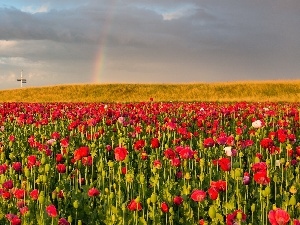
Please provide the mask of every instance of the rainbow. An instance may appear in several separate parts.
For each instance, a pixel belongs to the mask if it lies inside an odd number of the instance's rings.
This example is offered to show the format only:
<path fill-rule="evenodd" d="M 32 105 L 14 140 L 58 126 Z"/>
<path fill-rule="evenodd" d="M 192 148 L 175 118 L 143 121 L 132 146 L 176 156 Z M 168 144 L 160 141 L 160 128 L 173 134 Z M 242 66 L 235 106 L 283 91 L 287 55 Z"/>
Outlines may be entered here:
<path fill-rule="evenodd" d="M 110 4 L 107 8 L 107 12 L 105 18 L 102 34 L 98 49 L 96 52 L 95 59 L 94 59 L 92 75 L 91 82 L 93 83 L 97 83 L 101 82 L 101 78 L 104 72 L 105 68 L 105 59 L 106 53 L 105 55 L 106 47 L 106 43 L 108 35 L 110 31 L 110 28 L 112 24 L 115 11 L 115 5 L 117 0 L 110 0 Z"/>

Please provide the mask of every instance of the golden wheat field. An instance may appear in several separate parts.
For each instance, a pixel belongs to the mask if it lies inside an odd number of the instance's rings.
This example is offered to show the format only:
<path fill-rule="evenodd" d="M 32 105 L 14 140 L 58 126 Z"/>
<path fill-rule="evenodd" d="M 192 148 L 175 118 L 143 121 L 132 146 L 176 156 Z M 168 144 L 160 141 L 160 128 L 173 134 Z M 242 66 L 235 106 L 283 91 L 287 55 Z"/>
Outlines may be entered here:
<path fill-rule="evenodd" d="M 152 98 L 156 101 L 208 101 L 231 102 L 241 101 L 256 102 L 264 102 L 268 101 L 277 102 L 298 102 L 300 98 L 300 80 L 295 80 L 291 81 L 256 81 L 238 82 L 216 83 L 201 83 L 179 84 L 89 84 L 63 85 L 40 87 L 30 87 L 19 89 L 4 90 L 0 91 L 0 102 L 136 102 L 147 101 Z"/>

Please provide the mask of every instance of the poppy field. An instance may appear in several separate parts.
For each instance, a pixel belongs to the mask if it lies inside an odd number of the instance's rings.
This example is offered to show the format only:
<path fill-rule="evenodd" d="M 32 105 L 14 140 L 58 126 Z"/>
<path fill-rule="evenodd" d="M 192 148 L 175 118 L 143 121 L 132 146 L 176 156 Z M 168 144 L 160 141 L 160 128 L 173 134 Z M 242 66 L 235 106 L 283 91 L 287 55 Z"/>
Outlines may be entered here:
<path fill-rule="evenodd" d="M 128 103 L 0 103 L 0 224 L 17 225 L 101 225 L 180 224 L 193 225 L 213 224 L 240 225 L 247 224 L 300 225 L 300 103 L 274 103 L 270 102 L 256 103 L 241 102 L 233 103 L 201 102 L 154 102 L 151 98 L 149 102 Z"/>

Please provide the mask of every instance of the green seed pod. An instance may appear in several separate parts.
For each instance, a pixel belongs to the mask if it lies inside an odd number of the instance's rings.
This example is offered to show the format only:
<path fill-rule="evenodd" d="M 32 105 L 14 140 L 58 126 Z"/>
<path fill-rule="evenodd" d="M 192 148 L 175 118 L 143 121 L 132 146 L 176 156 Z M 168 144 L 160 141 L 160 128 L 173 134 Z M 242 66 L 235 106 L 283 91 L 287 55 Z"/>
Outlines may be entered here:
<path fill-rule="evenodd" d="M 41 193 L 38 198 L 38 200 L 40 204 L 44 204 L 45 200 L 45 198 L 43 194 Z"/>
<path fill-rule="evenodd" d="M 130 162 L 129 161 L 129 156 L 127 155 L 124 161 L 126 163 Z"/>
<path fill-rule="evenodd" d="M 110 160 L 108 161 L 108 165 L 111 169 L 114 165 L 114 162 Z"/>
<path fill-rule="evenodd" d="M 143 184 L 145 182 L 145 178 L 144 174 L 141 174 L 140 177 L 140 182 Z"/>
<path fill-rule="evenodd" d="M 200 167 L 203 167 L 205 163 L 204 159 L 202 157 L 200 160 Z"/>
<path fill-rule="evenodd" d="M 57 192 L 55 191 L 53 191 L 52 194 L 52 196 L 51 196 L 53 200 L 55 200 L 57 196 Z"/>
<path fill-rule="evenodd" d="M 112 199 L 113 199 L 115 195 L 114 192 L 110 192 L 109 198 Z"/>
<path fill-rule="evenodd" d="M 112 217 L 112 222 L 115 222 L 116 220 L 115 214 L 113 214 Z"/>
<path fill-rule="evenodd" d="M 43 175 L 42 178 L 43 183 L 47 183 L 48 179 L 49 178 L 45 175 Z"/>
<path fill-rule="evenodd" d="M 38 171 L 41 175 L 44 171 L 44 168 L 45 167 L 41 166 L 38 168 Z"/>
<path fill-rule="evenodd" d="M 241 172 L 240 168 L 236 168 L 238 169 L 235 169 L 235 177 L 238 178 L 236 177 L 241 177 Z"/>
<path fill-rule="evenodd" d="M 12 161 L 15 157 L 16 156 L 12 153 L 11 154 L 10 152 L 9 157 Z"/>
<path fill-rule="evenodd" d="M 147 204 L 150 205 L 151 201 L 151 199 L 149 197 L 147 200 Z"/>
<path fill-rule="evenodd" d="M 151 197 L 151 201 L 152 203 L 156 203 L 157 201 L 157 197 L 156 193 L 152 193 Z"/>
<path fill-rule="evenodd" d="M 140 201 L 140 196 L 137 196 L 137 198 L 135 200 L 136 203 L 139 203 Z"/>
<path fill-rule="evenodd" d="M 24 169 L 24 173 L 27 178 L 30 176 L 30 172 L 28 168 L 26 166 Z"/>
<path fill-rule="evenodd" d="M 183 177 L 187 180 L 191 179 L 191 176 L 189 172 L 186 172 L 185 176 Z"/>
<path fill-rule="evenodd" d="M 294 206 L 295 206 L 297 202 L 295 196 L 296 195 L 292 195 L 289 201 L 289 205 Z"/>
<path fill-rule="evenodd" d="M 251 212 L 254 212 L 255 210 L 255 206 L 254 202 L 251 206 Z"/>
<path fill-rule="evenodd" d="M 214 219 L 216 216 L 216 211 L 214 206 L 210 206 L 208 213 L 209 217 L 212 219 Z"/>
<path fill-rule="evenodd" d="M 76 199 L 73 203 L 73 207 L 76 209 L 78 209 L 79 205 L 78 199 L 77 201 Z"/>
<path fill-rule="evenodd" d="M 239 168 L 240 166 L 239 162 L 233 162 L 233 163 L 232 167 L 235 168 Z"/>
<path fill-rule="evenodd" d="M 45 166 L 45 171 L 47 174 L 50 170 L 50 166 L 51 165 L 47 164 Z"/>
<path fill-rule="evenodd" d="M 46 162 L 46 158 L 43 156 L 41 159 L 41 163 L 43 166 Z"/>
<path fill-rule="evenodd" d="M 72 223 L 72 216 L 68 216 L 68 219 L 67 219 L 69 223 Z"/>
<path fill-rule="evenodd" d="M 270 187 L 268 186 L 267 186 L 264 191 L 265 191 L 266 195 L 270 195 L 271 191 Z"/>
<path fill-rule="evenodd" d="M 240 212 L 237 212 L 236 218 L 239 220 L 242 220 L 242 212 L 238 211 Z"/>

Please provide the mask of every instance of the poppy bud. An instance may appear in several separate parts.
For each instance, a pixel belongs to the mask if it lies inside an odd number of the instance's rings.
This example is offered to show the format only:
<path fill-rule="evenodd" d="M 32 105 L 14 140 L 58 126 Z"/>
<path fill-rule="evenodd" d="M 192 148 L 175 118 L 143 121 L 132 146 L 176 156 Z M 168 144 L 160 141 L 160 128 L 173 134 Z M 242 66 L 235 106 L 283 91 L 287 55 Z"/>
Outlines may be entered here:
<path fill-rule="evenodd" d="M 254 202 L 251 206 L 251 212 L 254 212 L 255 210 L 255 206 Z"/>
<path fill-rule="evenodd" d="M 51 165 L 47 164 L 45 166 L 45 171 L 47 174 L 50 170 L 50 166 Z"/>
<path fill-rule="evenodd" d="M 72 216 L 68 216 L 68 219 L 67 219 L 69 223 L 72 223 Z"/>
<path fill-rule="evenodd" d="M 266 195 L 270 195 L 271 191 L 271 190 L 269 186 L 268 185 L 265 189 L 265 193 Z"/>
<path fill-rule="evenodd" d="M 213 219 L 216 217 L 216 211 L 214 206 L 210 206 L 208 213 L 210 218 Z"/>
<path fill-rule="evenodd" d="M 76 209 L 78 209 L 79 205 L 78 199 L 77 201 L 76 199 L 73 203 L 73 207 Z"/>
<path fill-rule="evenodd" d="M 156 203 L 157 199 L 157 195 L 154 193 L 152 193 L 151 197 L 151 201 L 152 203 Z"/>
<path fill-rule="evenodd" d="M 38 198 L 39 203 L 42 204 L 45 202 L 45 198 L 43 194 L 42 195 L 42 192 Z"/>
<path fill-rule="evenodd" d="M 238 211 L 240 212 L 237 212 L 236 218 L 239 220 L 242 220 L 242 212 Z"/>
<path fill-rule="evenodd" d="M 289 205 L 294 206 L 296 205 L 296 199 L 294 195 L 292 195 L 289 201 Z"/>

